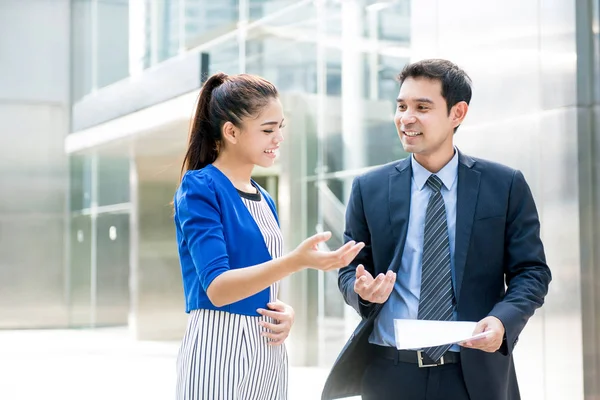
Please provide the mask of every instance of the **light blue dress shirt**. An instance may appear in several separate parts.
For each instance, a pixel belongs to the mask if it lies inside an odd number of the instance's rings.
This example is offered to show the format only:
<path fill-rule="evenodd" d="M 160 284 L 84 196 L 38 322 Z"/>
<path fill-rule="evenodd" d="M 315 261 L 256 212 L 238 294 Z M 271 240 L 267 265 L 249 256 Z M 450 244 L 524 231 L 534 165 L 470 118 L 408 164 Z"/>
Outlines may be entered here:
<path fill-rule="evenodd" d="M 368 341 L 374 344 L 395 347 L 394 319 L 417 319 L 421 285 L 421 269 L 426 211 L 428 203 L 432 190 L 425 184 L 432 173 L 419 164 L 412 155 L 411 160 L 412 171 L 410 215 L 406 241 L 394 289 L 375 321 L 374 329 Z M 452 278 L 453 287 L 456 289 L 454 264 L 456 216 L 458 169 L 458 153 L 455 148 L 455 155 L 436 175 L 442 180 L 443 184 L 441 191 L 445 204 L 449 238 Z M 450 350 L 459 351 L 459 345 L 454 345 Z M 456 311 L 453 316 L 456 320 Z"/>

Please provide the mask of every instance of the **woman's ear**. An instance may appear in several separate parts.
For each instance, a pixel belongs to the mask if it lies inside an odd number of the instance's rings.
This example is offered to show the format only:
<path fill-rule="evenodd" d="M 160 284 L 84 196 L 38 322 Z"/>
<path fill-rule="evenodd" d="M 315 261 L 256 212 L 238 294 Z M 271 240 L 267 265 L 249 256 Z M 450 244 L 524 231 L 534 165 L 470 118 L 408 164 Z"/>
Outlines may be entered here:
<path fill-rule="evenodd" d="M 222 129 L 223 131 L 223 139 L 228 142 L 232 144 L 236 144 L 239 133 L 238 129 L 236 128 L 234 124 L 228 121 L 224 124 Z"/>

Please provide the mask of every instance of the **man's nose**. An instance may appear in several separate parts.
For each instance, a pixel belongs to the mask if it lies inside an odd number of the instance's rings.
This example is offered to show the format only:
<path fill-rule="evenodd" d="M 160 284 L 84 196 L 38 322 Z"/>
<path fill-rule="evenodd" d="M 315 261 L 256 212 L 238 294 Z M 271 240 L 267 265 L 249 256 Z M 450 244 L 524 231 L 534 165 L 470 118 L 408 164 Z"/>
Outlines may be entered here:
<path fill-rule="evenodd" d="M 407 125 L 416 122 L 416 117 L 411 113 L 413 112 L 405 111 L 401 116 L 400 120 L 403 125 Z"/>

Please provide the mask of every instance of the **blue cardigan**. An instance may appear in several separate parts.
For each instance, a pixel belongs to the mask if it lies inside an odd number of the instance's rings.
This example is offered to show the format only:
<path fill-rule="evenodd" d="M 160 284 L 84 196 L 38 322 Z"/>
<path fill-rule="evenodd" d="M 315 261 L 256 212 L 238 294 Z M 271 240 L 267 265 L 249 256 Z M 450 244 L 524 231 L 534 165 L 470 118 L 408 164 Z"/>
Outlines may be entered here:
<path fill-rule="evenodd" d="M 187 171 L 183 177 L 174 199 L 176 233 L 187 313 L 195 309 L 203 309 L 220 310 L 238 314 L 258 316 L 256 308 L 266 308 L 270 295 L 269 288 L 249 297 L 223 307 L 215 307 L 207 296 L 207 290 L 212 281 L 221 274 L 231 269 L 238 269 L 263 263 L 272 259 L 258 226 L 249 212 L 236 189 L 227 177 L 213 165 L 209 165 L 202 169 Z M 265 190 L 253 182 L 267 201 L 277 221 L 277 215 L 274 202 Z"/>

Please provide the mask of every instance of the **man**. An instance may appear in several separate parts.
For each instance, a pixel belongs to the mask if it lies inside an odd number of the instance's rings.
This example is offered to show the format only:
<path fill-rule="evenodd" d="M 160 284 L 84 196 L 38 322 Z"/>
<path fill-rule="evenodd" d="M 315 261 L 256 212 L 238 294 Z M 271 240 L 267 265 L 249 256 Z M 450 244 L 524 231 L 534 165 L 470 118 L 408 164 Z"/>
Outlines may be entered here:
<path fill-rule="evenodd" d="M 512 351 L 526 322 L 543 303 L 551 277 L 540 238 L 539 218 L 530 190 L 521 172 L 499 164 L 467 156 L 454 147 L 453 135 L 466 116 L 471 96 L 471 82 L 466 73 L 451 62 L 444 60 L 425 60 L 406 66 L 399 76 L 401 86 L 394 120 L 402 145 L 411 157 L 370 171 L 354 180 L 346 215 L 345 241 L 364 241 L 365 247 L 351 264 L 339 271 L 339 286 L 346 302 L 357 310 L 363 319 L 337 360 L 325 385 L 323 400 L 362 394 L 363 400 L 401 399 L 406 400 L 514 400 L 520 398 L 512 357 Z M 477 321 L 474 333 L 489 332 L 483 338 L 459 345 L 396 351 L 393 319 L 410 319 Z"/>

